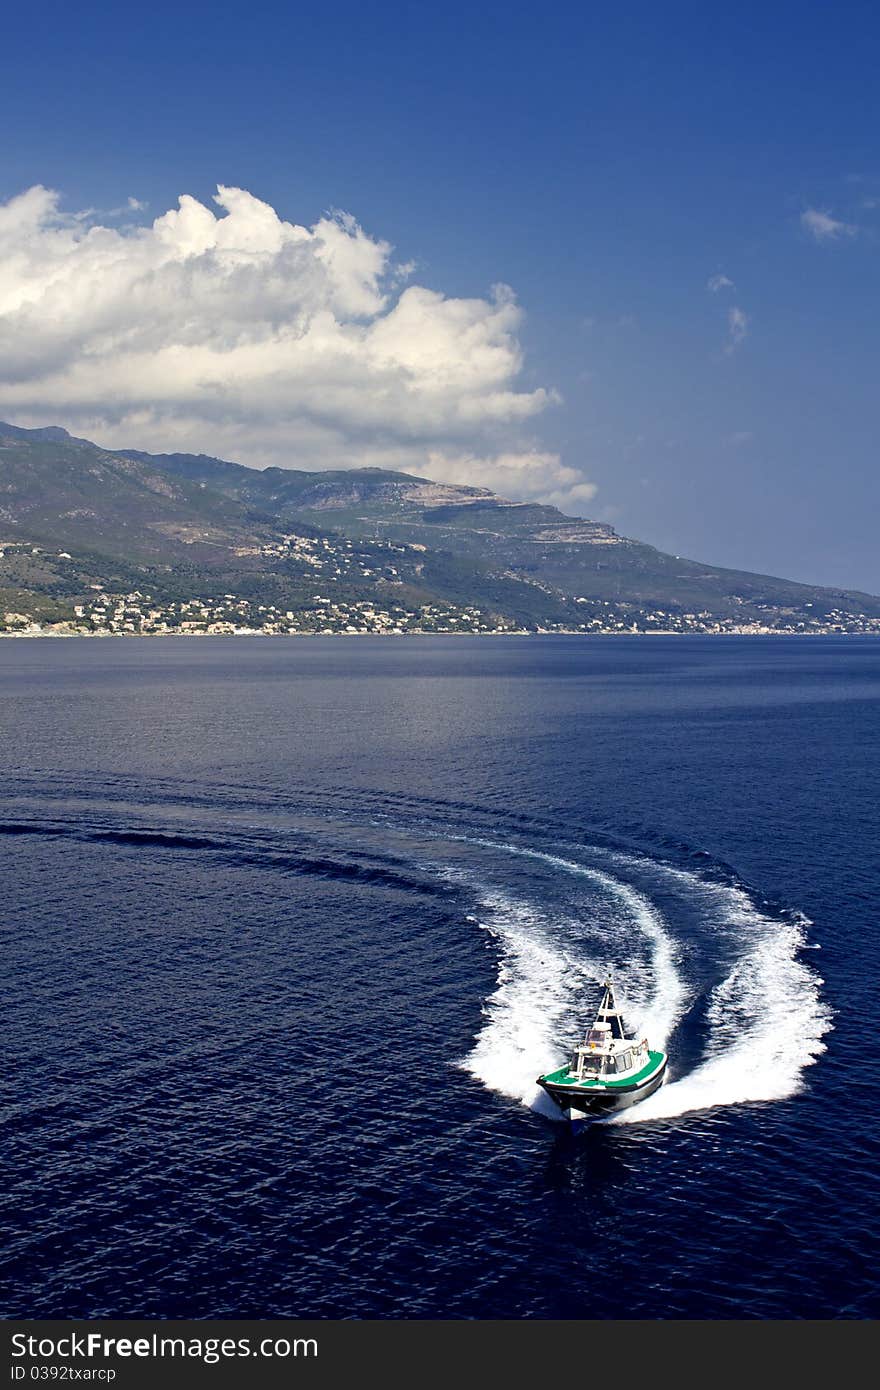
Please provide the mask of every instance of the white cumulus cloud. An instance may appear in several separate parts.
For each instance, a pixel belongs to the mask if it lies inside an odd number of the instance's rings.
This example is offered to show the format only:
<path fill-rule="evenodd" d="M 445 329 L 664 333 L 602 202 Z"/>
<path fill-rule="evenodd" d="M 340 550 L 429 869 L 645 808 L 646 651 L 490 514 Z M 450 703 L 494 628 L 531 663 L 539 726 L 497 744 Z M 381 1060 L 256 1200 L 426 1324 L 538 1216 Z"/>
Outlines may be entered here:
<path fill-rule="evenodd" d="M 828 210 L 809 208 L 801 214 L 801 224 L 817 242 L 828 242 L 855 236 L 858 230 L 856 226 L 834 218 Z"/>
<path fill-rule="evenodd" d="M 538 500 L 576 511 L 594 497 L 597 490 L 595 485 L 584 480 L 577 470 L 563 464 L 557 454 L 534 451 L 509 452 L 487 457 L 478 457 L 471 454 L 454 455 L 432 452 L 429 457 L 429 475 L 451 482 L 486 487 L 502 495 L 522 500 Z"/>
<path fill-rule="evenodd" d="M 456 480 L 505 486 L 513 497 L 552 495 L 584 501 L 591 490 L 581 474 L 533 445 L 527 425 L 557 396 L 551 389 L 521 387 L 520 308 L 511 289 L 499 284 L 484 298 L 454 298 L 408 280 L 416 266 L 395 264 L 390 244 L 366 233 L 348 213 L 326 215 L 308 227 L 284 220 L 271 206 L 243 189 L 219 186 L 213 208 L 188 195 L 146 226 L 124 219 L 110 227 L 96 214 L 64 213 L 57 193 L 38 185 L 0 206 L 0 415 L 23 424 L 61 423 L 108 446 L 211 452 L 259 466 L 338 467 L 381 464 Z M 132 215 L 144 206 L 131 198 Z"/>
<path fill-rule="evenodd" d="M 713 293 L 717 293 L 725 289 L 735 289 L 734 283 L 729 277 L 722 273 L 718 273 L 710 277 L 707 283 L 707 289 Z"/>

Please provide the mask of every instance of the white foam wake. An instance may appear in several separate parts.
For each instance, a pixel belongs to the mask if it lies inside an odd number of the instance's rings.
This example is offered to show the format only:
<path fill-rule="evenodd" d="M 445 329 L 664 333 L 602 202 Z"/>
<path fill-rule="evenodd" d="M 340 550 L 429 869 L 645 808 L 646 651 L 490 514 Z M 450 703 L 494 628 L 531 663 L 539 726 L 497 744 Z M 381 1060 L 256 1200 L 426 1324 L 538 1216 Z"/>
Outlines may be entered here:
<path fill-rule="evenodd" d="M 687 897 L 689 908 L 698 908 L 706 952 L 720 961 L 717 979 L 705 1000 L 706 1038 L 703 1059 L 685 1075 L 675 1076 L 675 1056 L 670 1060 L 670 1080 L 650 1099 L 612 1118 L 611 1123 L 632 1124 L 735 1103 L 784 1099 L 799 1090 L 803 1072 L 826 1048 L 823 1038 L 832 1026 L 832 1012 L 821 998 L 822 977 L 801 959 L 809 923 L 760 912 L 744 889 L 703 879 L 697 874 L 629 856 L 609 855 L 615 867 L 649 870 Z M 575 1006 L 613 967 L 603 947 L 588 959 L 574 923 L 550 921 L 540 910 L 497 891 L 484 893 L 485 920 L 480 923 L 499 943 L 498 985 L 483 1007 L 485 1022 L 463 1067 L 489 1087 L 560 1118 L 535 1083 L 536 1075 L 560 1058 L 570 1043 Z M 613 962 L 626 968 L 618 991 L 627 1019 L 656 1046 L 664 1046 L 695 994 L 679 974 L 679 950 L 661 913 L 646 895 L 616 876 L 552 854 L 485 840 L 469 842 L 538 861 L 589 881 L 624 910 L 614 924 Z M 648 945 L 648 960 L 633 949 L 635 937 Z"/>
<path fill-rule="evenodd" d="M 625 911 L 621 924 L 622 946 L 626 943 L 626 931 L 634 929 L 649 943 L 651 951 L 650 969 L 647 977 L 636 960 L 627 963 L 628 977 L 618 985 L 616 993 L 628 1021 L 636 1032 L 648 1035 L 653 1046 L 664 1048 L 671 1032 L 683 1013 L 687 992 L 677 968 L 675 943 L 661 914 L 644 894 L 612 875 L 548 853 L 510 847 L 508 852 L 540 860 L 565 872 L 589 880 L 619 903 Z"/>
<path fill-rule="evenodd" d="M 648 1100 L 612 1118 L 612 1123 L 632 1124 L 737 1103 L 786 1099 L 801 1089 L 803 1072 L 827 1049 L 823 1037 L 832 1027 L 832 1012 L 821 998 L 822 977 L 798 957 L 806 946 L 804 921 L 781 921 L 759 913 L 739 889 L 726 889 L 729 898 L 728 925 L 741 932 L 743 952 L 736 964 L 710 992 L 706 1016 L 709 1031 L 705 1059 L 686 1075 L 671 1080 Z M 669 1069 L 674 1075 L 674 1058 Z"/>
<path fill-rule="evenodd" d="M 483 1010 L 486 1021 L 463 1067 L 489 1087 L 560 1118 L 559 1114 L 535 1083 L 536 1075 L 560 1061 L 570 1044 L 573 1006 L 583 1007 L 584 996 L 612 971 L 610 959 L 586 959 L 582 943 L 561 944 L 554 926 L 534 908 L 496 890 L 482 894 L 487 919 L 480 923 L 500 944 L 497 986 Z M 626 951 L 626 983 L 617 991 L 621 1005 L 637 1032 L 647 1034 L 654 1044 L 662 1047 L 684 1008 L 685 990 L 675 964 L 676 949 L 660 914 L 643 894 L 611 875 L 550 854 L 486 841 L 471 841 L 523 857 L 535 859 L 590 881 L 623 910 L 614 944 L 615 961 L 621 962 L 621 945 Z M 645 965 L 634 948 L 647 941 L 650 959 Z M 567 923 L 568 934 L 578 936 L 578 924 Z"/>
<path fill-rule="evenodd" d="M 596 965 L 552 943 L 546 922 L 530 907 L 500 892 L 485 892 L 482 902 L 484 917 L 479 924 L 498 942 L 499 954 L 496 989 L 483 1006 L 484 1024 L 469 1055 L 460 1065 L 488 1087 L 531 1106 L 541 1101 L 545 1094 L 537 1087 L 535 1078 L 559 1052 L 559 1036 L 564 1033 L 563 1022 L 572 998 L 578 995 L 586 979 L 598 973 Z"/>

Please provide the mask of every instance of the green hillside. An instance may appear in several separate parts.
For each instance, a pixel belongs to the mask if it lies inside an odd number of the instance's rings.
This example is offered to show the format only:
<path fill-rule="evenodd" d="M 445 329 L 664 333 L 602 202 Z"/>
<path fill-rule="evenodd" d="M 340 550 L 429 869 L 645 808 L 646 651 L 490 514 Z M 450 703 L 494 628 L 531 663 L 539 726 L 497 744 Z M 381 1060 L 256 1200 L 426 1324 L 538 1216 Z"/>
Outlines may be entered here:
<path fill-rule="evenodd" d="M 58 623 L 72 631 L 513 631 L 880 631 L 880 598 L 715 567 L 665 554 L 641 542 L 621 537 L 608 525 L 567 516 L 552 506 L 508 502 L 481 488 L 455 486 L 387 470 L 257 470 L 207 456 L 104 450 L 57 427 L 33 431 L 0 424 L 0 629 L 19 632 Z"/>

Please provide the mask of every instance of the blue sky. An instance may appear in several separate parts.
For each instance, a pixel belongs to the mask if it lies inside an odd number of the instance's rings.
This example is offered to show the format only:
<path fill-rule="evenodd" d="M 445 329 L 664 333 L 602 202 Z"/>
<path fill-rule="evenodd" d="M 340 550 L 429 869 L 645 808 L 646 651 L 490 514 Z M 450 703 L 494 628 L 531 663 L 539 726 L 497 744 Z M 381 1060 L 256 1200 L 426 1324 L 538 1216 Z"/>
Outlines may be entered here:
<path fill-rule="evenodd" d="M 522 496 L 543 496 L 673 552 L 709 561 L 880 592 L 877 460 L 877 259 L 880 254 L 880 152 L 877 147 L 880 16 L 872 5 L 589 5 L 343 4 L 155 5 L 139 13 L 99 3 L 80 8 L 49 4 L 6 16 L 0 203 L 38 184 L 61 195 L 38 224 L 14 221 L 15 238 L 43 238 L 24 320 L 9 318 L 0 360 L 0 415 L 25 423 L 60 422 L 116 445 L 204 448 L 255 463 L 377 462 L 486 483 Z M 194 306 L 141 323 L 126 370 L 127 311 L 157 267 L 146 245 L 116 301 L 90 317 L 51 290 L 52 238 L 104 227 L 108 267 L 184 193 L 224 217 L 212 199 L 218 185 L 245 190 L 287 223 L 315 230 L 306 264 L 289 250 L 267 252 L 257 287 L 223 271 L 223 295 L 205 281 Z M 144 356 L 191 343 L 202 364 L 186 402 L 156 378 L 156 405 L 144 400 Z M 333 371 L 325 338 L 313 335 L 272 370 L 274 333 L 333 310 Z M 282 273 L 301 277 L 281 329 L 264 305 Z M 71 276 L 98 275 L 95 238 L 70 261 Z M 349 212 L 369 239 L 356 243 L 350 223 L 320 231 L 329 209 Z M 82 373 L 91 353 L 108 384 L 103 403 Z M 519 312 L 491 306 L 495 284 L 511 286 Z M 252 343 L 246 389 L 234 390 L 245 337 Z M 466 412 L 456 411 L 457 368 L 473 386 Z M 1 286 L 17 274 L 22 245 L 10 242 Z M 336 280 L 315 288 L 332 244 Z M 209 365 L 208 347 L 223 351 L 227 374 Z M 248 232 L 256 203 L 240 209 L 241 238 Z M 139 373 L 140 393 L 129 393 L 125 370 Z M 408 313 L 390 312 L 409 285 Z"/>

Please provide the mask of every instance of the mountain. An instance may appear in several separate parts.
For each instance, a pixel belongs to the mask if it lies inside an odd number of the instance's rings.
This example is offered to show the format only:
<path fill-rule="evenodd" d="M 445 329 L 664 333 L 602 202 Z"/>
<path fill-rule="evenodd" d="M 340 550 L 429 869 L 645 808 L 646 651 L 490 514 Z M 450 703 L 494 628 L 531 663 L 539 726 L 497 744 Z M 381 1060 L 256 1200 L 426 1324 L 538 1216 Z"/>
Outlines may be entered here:
<path fill-rule="evenodd" d="M 74 439 L 58 427 L 31 431 L 0 424 L 0 525 L 33 540 L 56 541 L 70 549 L 84 549 L 146 561 L 202 554 L 208 548 L 254 536 L 254 528 L 243 518 L 241 506 L 220 493 L 157 468 L 149 460 L 103 450 L 87 441 Z"/>
<path fill-rule="evenodd" d="M 104 450 L 55 426 L 34 431 L 0 423 L 0 629 L 78 631 L 555 631 L 880 631 L 880 598 L 683 560 L 619 535 L 608 525 L 566 516 L 553 506 L 505 501 L 484 488 L 456 486 L 382 469 L 319 471 L 250 468 L 208 456 Z"/>

